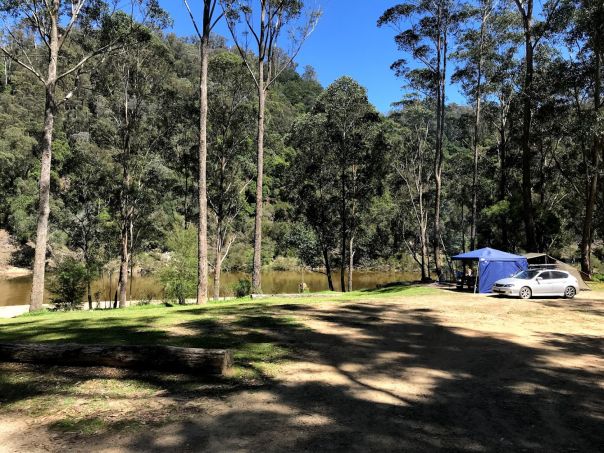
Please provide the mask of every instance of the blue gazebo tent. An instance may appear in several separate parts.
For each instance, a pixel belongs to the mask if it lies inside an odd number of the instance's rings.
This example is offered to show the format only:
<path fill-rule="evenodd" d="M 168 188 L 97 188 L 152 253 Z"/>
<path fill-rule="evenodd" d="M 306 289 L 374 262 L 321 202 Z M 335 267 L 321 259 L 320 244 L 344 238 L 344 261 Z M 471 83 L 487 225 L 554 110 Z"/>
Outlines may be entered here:
<path fill-rule="evenodd" d="M 490 293 L 493 285 L 497 280 L 508 277 L 520 271 L 528 269 L 528 263 L 526 258 L 522 256 L 516 255 L 487 247 L 454 256 L 453 260 L 470 261 L 478 261 L 478 274 L 479 283 L 478 292 L 483 293 Z"/>

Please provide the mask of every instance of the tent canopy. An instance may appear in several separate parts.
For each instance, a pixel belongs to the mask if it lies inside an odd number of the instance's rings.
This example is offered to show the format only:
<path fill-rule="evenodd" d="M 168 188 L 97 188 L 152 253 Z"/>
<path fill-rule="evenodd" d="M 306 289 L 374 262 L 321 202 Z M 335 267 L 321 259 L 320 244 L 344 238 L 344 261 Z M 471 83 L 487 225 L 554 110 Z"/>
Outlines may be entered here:
<path fill-rule="evenodd" d="M 457 255 L 452 258 L 455 260 L 482 260 L 482 259 L 494 261 L 516 261 L 521 260 L 526 258 L 521 256 L 486 247 L 484 248 Z"/>
<path fill-rule="evenodd" d="M 453 260 L 471 260 L 478 261 L 479 293 L 490 293 L 495 282 L 500 279 L 508 277 L 528 268 L 527 258 L 491 248 L 484 248 L 454 256 Z"/>
<path fill-rule="evenodd" d="M 590 291 L 590 289 L 587 285 L 583 279 L 580 271 L 576 268 L 570 265 L 556 259 L 546 254 L 542 253 L 528 253 L 524 255 L 528 261 L 529 265 L 543 265 L 543 264 L 556 266 L 554 267 L 568 272 L 576 278 L 579 284 L 580 289 L 584 291 Z"/>

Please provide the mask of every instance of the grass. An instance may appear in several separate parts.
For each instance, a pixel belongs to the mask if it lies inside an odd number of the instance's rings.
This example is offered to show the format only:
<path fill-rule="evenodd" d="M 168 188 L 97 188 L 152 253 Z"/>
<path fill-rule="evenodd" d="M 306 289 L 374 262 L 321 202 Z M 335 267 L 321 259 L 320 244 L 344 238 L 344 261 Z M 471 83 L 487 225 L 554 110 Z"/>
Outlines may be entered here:
<path fill-rule="evenodd" d="M 159 395 L 188 395 L 200 397 L 217 388 L 225 392 L 243 386 L 258 385 L 278 375 L 283 364 L 296 358 L 296 351 L 290 340 L 291 336 L 302 333 L 307 329 L 296 317 L 296 308 L 328 301 L 338 303 L 389 298 L 412 297 L 437 294 L 437 289 L 415 286 L 397 286 L 380 289 L 356 291 L 342 294 L 317 294 L 299 298 L 273 297 L 253 301 L 248 298 L 210 303 L 205 306 L 179 306 L 169 307 L 148 305 L 116 310 L 35 313 L 0 321 L 0 342 L 70 342 L 90 344 L 159 344 L 188 347 L 228 348 L 234 351 L 235 364 L 232 374 L 210 384 L 199 377 L 156 372 L 138 372 L 123 370 L 23 366 L 0 364 L 0 414 L 25 414 L 47 420 L 49 428 L 57 432 L 89 435 L 118 430 L 138 429 L 142 426 L 162 422 L 178 413 L 180 408 L 167 401 L 164 406 L 149 408 L 146 402 Z"/>

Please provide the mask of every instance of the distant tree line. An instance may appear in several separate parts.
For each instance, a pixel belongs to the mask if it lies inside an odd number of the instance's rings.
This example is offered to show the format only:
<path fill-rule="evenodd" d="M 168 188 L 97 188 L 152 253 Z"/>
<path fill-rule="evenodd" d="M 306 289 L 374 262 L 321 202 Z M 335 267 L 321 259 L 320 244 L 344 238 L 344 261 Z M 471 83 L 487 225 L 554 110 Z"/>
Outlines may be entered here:
<path fill-rule="evenodd" d="M 419 1 L 392 6 L 377 24 L 394 28 L 401 57 L 392 67 L 406 83 L 405 95 L 386 116 L 370 105 L 365 88 L 346 76 L 323 88 L 311 66 L 299 72 L 293 58 L 319 19 L 316 10 L 305 14 L 302 2 L 188 2 L 198 35 L 186 39 L 165 32 L 171 20 L 155 1 L 135 1 L 136 14 L 120 12 L 104 1 L 44 2 L 0 2 L 0 12 L 10 19 L 0 38 L 3 73 L 0 82 L 0 225 L 23 242 L 35 242 L 33 301 L 41 302 L 45 262 L 65 248 L 78 256 L 89 282 L 104 270 L 120 274 L 116 298 L 120 306 L 127 305 L 127 285 L 136 265 L 169 249 L 178 256 L 173 265 L 197 266 L 197 271 L 163 273 L 195 280 L 194 284 L 169 282 L 183 296 L 207 300 L 210 273 L 216 298 L 223 268 L 250 271 L 253 291 L 261 291 L 260 269 L 285 256 L 325 273 L 330 289 L 351 290 L 354 267 L 412 265 L 425 281 L 444 273 L 451 253 L 487 245 L 511 251 L 541 251 L 579 262 L 584 273 L 591 275 L 603 256 L 602 164 L 604 148 L 601 105 L 604 9 L 600 1 L 553 0 L 536 9 L 533 0 Z M 291 53 L 285 53 L 276 43 L 288 19 L 299 30 Z M 217 20 L 226 20 L 234 46 L 210 31 Z M 449 103 L 451 83 L 457 84 L 467 98 L 467 106 Z M 252 50 L 239 43 L 244 30 L 258 44 Z M 196 241 L 196 255 L 184 245 Z"/>

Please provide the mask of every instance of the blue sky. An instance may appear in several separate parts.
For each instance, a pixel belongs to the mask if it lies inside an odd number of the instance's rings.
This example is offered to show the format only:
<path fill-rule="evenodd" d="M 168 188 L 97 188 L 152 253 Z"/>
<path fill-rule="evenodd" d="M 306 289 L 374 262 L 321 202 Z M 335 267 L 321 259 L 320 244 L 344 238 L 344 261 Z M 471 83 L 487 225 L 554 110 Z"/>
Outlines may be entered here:
<path fill-rule="evenodd" d="M 323 15 L 315 31 L 308 40 L 296 60 L 300 68 L 311 64 L 316 70 L 320 81 L 325 87 L 339 77 L 345 75 L 351 76 L 367 88 L 370 101 L 382 112 L 387 112 L 390 108 L 390 104 L 401 98 L 403 81 L 396 78 L 390 68 L 391 63 L 400 57 L 393 40 L 395 32 L 389 28 L 377 28 L 376 23 L 383 11 L 395 4 L 397 0 L 314 0 L 322 7 Z M 178 35 L 193 35 L 194 30 L 182 0 L 160 0 L 161 5 L 171 14 L 174 22 L 173 31 Z M 463 103 L 463 98 L 458 93 L 455 87 L 449 87 L 449 101 Z M 228 32 L 223 24 L 216 29 L 217 34 L 228 36 Z M 202 0 L 189 0 L 191 7 L 199 10 Z"/>

